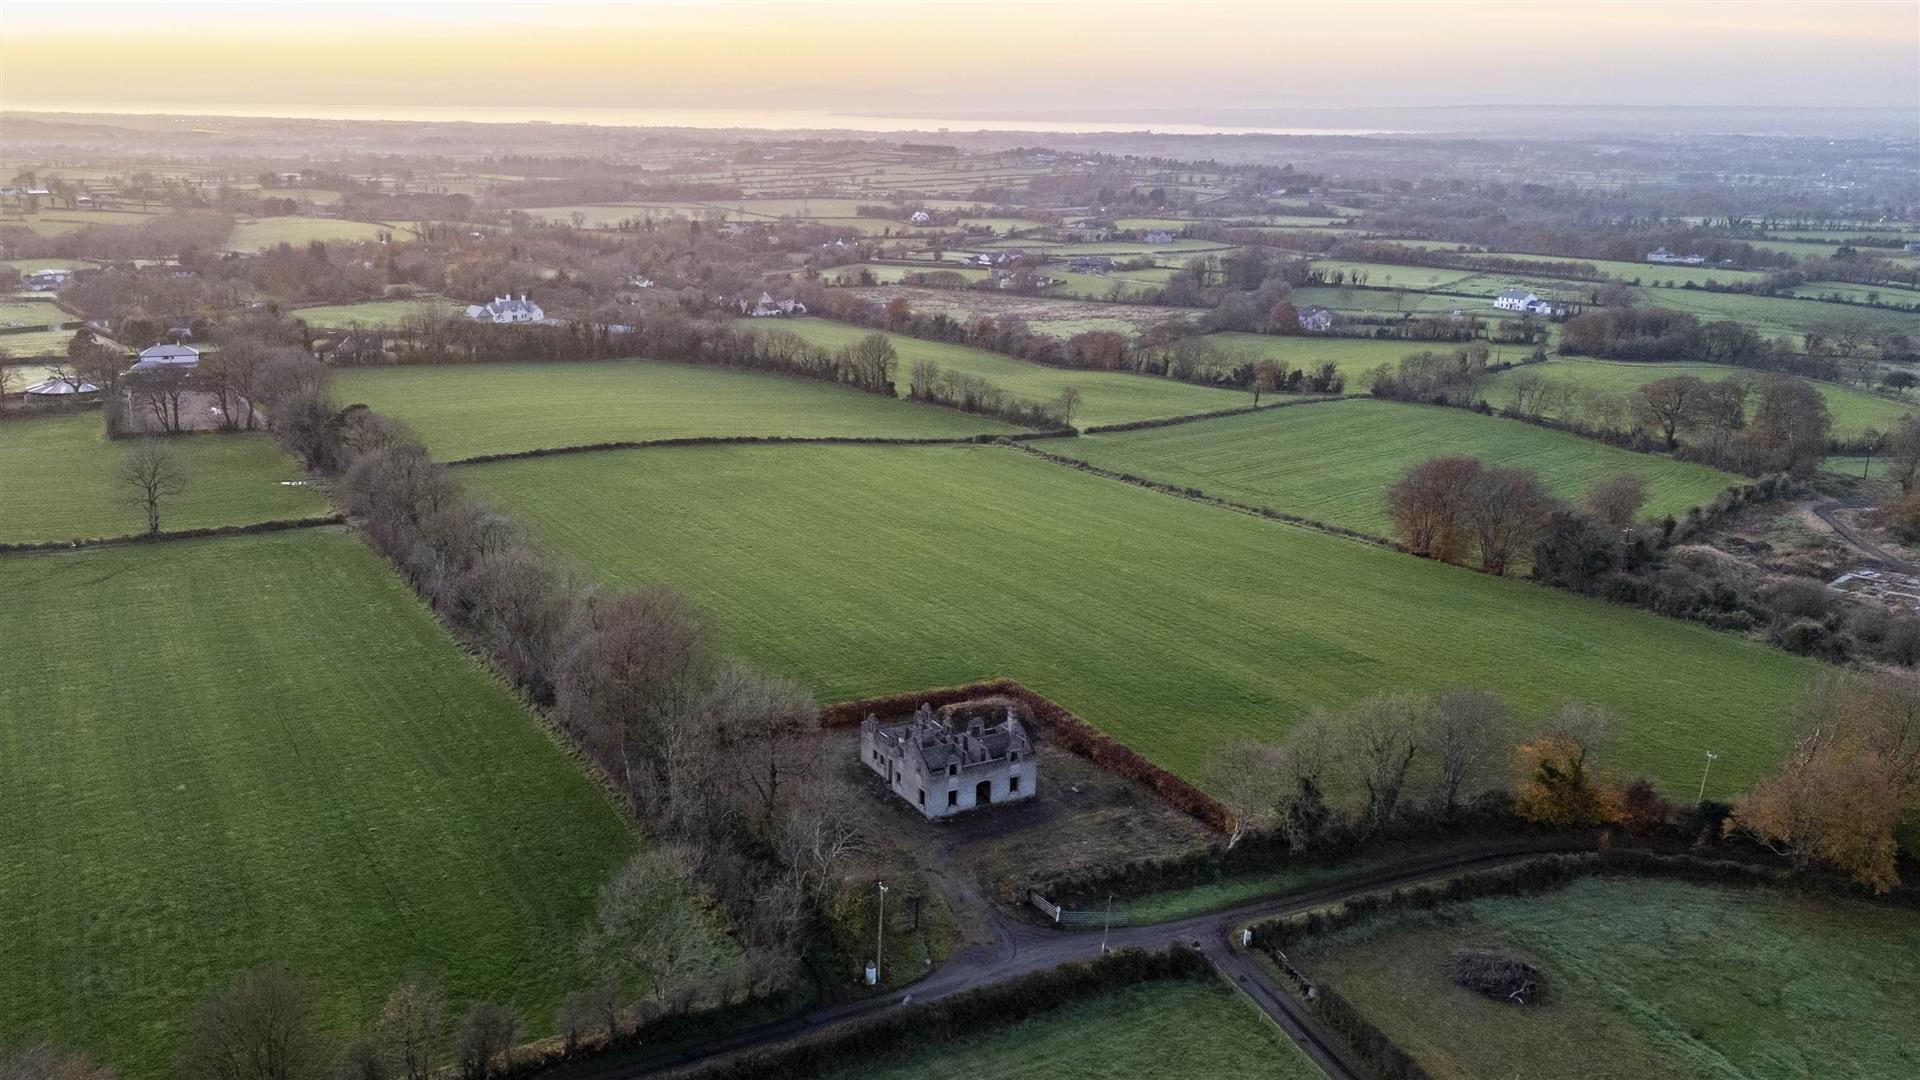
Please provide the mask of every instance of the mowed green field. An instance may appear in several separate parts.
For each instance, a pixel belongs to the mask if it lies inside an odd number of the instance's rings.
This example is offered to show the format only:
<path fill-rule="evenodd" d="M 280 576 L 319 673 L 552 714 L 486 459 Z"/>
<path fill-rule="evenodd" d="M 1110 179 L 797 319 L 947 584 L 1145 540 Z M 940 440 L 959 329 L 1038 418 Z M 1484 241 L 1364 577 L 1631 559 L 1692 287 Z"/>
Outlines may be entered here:
<path fill-rule="evenodd" d="M 1452 909 L 1453 919 L 1414 918 L 1323 939 L 1291 954 L 1306 970 L 1322 977 L 1439 1080 L 1478 1080 L 1485 1077 L 1578 1077 L 1606 1080 L 1822 1077 L 1891 1078 L 1920 1076 L 1920 1041 L 1914 1037 L 1920 995 L 1920 914 L 1846 901 L 1765 891 L 1722 890 L 1670 881 L 1594 879 L 1538 897 L 1478 901 Z M 1452 951 L 1467 945 L 1502 949 L 1540 965 L 1550 983 L 1546 1003 L 1519 1009 L 1457 987 L 1446 977 Z"/>
<path fill-rule="evenodd" d="M 262 250 L 283 243 L 301 247 L 313 241 L 332 242 L 356 242 L 376 240 L 381 232 L 403 237 L 410 231 L 395 225 L 339 219 L 285 216 L 247 220 L 238 222 L 226 245 L 228 250 L 245 252 Z"/>
<path fill-rule="evenodd" d="M 1206 340 L 1225 351 L 1248 351 L 1263 360 L 1272 360 L 1286 368 L 1312 371 L 1323 363 L 1332 362 L 1346 379 L 1348 392 L 1362 391 L 1370 382 L 1371 371 L 1382 363 L 1394 366 L 1404 357 L 1425 350 L 1445 350 L 1454 346 L 1443 343 L 1265 334 L 1223 331 L 1207 335 Z M 1509 346 L 1505 351 L 1518 355 L 1519 349 Z"/>
<path fill-rule="evenodd" d="M 1007 675 L 1028 683 L 1165 765 L 1197 779 L 1211 751 L 1240 737 L 1277 738 L 1315 705 L 1337 706 L 1382 690 L 1485 686 L 1535 715 L 1566 699 L 1600 702 L 1623 714 L 1624 736 L 1614 764 L 1678 788 L 1695 782 L 1703 748 L 1723 753 L 1709 789 L 1727 796 L 1758 776 L 1784 747 L 1781 720 L 1817 666 L 1705 628 L 1159 494 L 998 447 L 681 447 L 528 460 L 474 467 L 463 478 L 587 567 L 614 583 L 674 582 L 711 608 L 740 652 L 837 700 Z"/>
<path fill-rule="evenodd" d="M 167 1076 L 196 999 L 253 965 L 283 963 L 310 982 L 329 1030 L 366 1022 L 395 983 L 414 970 L 443 974 L 452 997 L 510 1002 L 536 1034 L 546 1029 L 556 999 L 582 985 L 574 943 L 598 889 L 635 845 L 620 817 L 490 676 L 470 661 L 379 559 L 344 532 L 309 531 L 0 558 L 0 586 L 8 616 L 0 692 L 0 828 L 0 1046 L 43 1037 L 121 1066 L 131 1078 Z"/>
<path fill-rule="evenodd" d="M 1324 1074 L 1242 997 L 1214 980 L 1142 983 L 1095 998 L 1075 1002 L 1022 1022 L 931 1044 L 915 1053 L 858 1064 L 827 1074 L 827 1080 L 918 1080 L 941 1075 L 981 1080 L 1095 1080 L 1099 1078 L 1161 1078 L 1165 1080 L 1317 1080 Z"/>
<path fill-rule="evenodd" d="M 1502 385 L 1521 372 L 1530 372 L 1545 377 L 1569 381 L 1591 390 L 1626 393 L 1648 383 L 1669 377 L 1690 376 L 1713 381 L 1745 374 L 1762 375 L 1749 369 L 1706 363 L 1645 363 L 1568 357 L 1516 368 L 1489 377 L 1483 384 L 1483 396 L 1496 406 L 1505 406 L 1511 398 Z M 1828 407 L 1832 421 L 1832 433 L 1839 437 L 1856 437 L 1869 430 L 1887 432 L 1900 418 L 1919 407 L 1831 383 L 1814 382 Z"/>
<path fill-rule="evenodd" d="M 466 305 L 445 297 L 434 296 L 409 299 L 396 299 L 300 308 L 289 311 L 288 316 L 304 321 L 310 327 L 318 329 L 349 329 L 353 328 L 390 329 L 399 327 L 407 320 L 421 317 L 440 318 L 449 317 L 463 313 Z"/>
<path fill-rule="evenodd" d="M 119 537 L 145 531 L 144 511 L 130 502 L 117 474 L 134 442 L 106 440 L 97 411 L 0 423 L 0 543 Z M 188 435 L 165 440 L 188 466 L 189 480 L 184 494 L 165 500 L 161 527 L 169 530 L 245 524 L 327 513 L 326 501 L 307 488 L 281 483 L 300 478 L 299 469 L 262 433 Z"/>
<path fill-rule="evenodd" d="M 1678 516 L 1744 479 L 1703 466 L 1626 450 L 1522 422 L 1439 407 L 1356 398 L 1291 407 L 1148 430 L 1100 435 L 1049 445 L 1047 449 L 1109 468 L 1380 535 L 1391 535 L 1384 494 L 1409 466 L 1433 456 L 1476 456 L 1490 464 L 1531 469 L 1558 496 L 1575 502 L 1598 481 L 1622 472 L 1638 473 L 1650 484 L 1644 517 Z"/>
<path fill-rule="evenodd" d="M 1197 413 L 1252 404 L 1250 395 L 1238 391 L 1193 385 L 1168 379 L 1118 372 L 1079 371 L 1047 367 L 974 347 L 928 341 L 896 334 L 886 334 L 900 357 L 895 383 L 901 393 L 907 392 L 912 362 L 923 359 L 939 364 L 942 369 L 963 372 L 984 378 L 1016 396 L 1042 401 L 1055 400 L 1068 385 L 1079 388 L 1084 398 L 1073 419 L 1074 426 L 1086 427 Z M 743 320 L 735 325 L 759 330 L 791 332 L 809 343 L 831 350 L 849 346 L 877 330 L 816 318 L 786 320 Z"/>
<path fill-rule="evenodd" d="M 1897 333 L 1920 337 L 1920 313 L 1842 304 L 1784 296 L 1761 296 L 1659 287 L 1638 289 L 1641 306 L 1665 308 L 1692 314 L 1704 321 L 1734 320 L 1767 337 L 1803 335 L 1824 327 L 1856 327 L 1870 333 Z"/>
<path fill-rule="evenodd" d="M 927 405 L 897 400 L 806 379 L 730 369 L 641 361 L 567 363 L 410 366 L 342 371 L 337 377 L 336 395 L 341 401 L 361 403 L 412 425 L 437 457 L 447 461 L 477 455 L 622 441 L 711 436 L 862 437 L 962 437 L 979 433 L 1006 434 L 1022 430 L 1002 422 Z"/>

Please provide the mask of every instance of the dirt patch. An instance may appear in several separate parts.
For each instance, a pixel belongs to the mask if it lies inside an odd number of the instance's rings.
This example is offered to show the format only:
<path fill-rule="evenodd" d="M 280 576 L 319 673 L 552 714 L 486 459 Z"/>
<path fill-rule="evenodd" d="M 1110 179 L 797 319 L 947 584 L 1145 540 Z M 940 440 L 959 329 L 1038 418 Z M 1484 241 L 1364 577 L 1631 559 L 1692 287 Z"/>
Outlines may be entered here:
<path fill-rule="evenodd" d="M 997 900 L 1017 903 L 1027 886 L 1042 880 L 1135 859 L 1162 857 L 1209 844 L 1214 834 L 1193 818 L 1165 804 L 1143 785 L 1109 773 L 1086 759 L 1046 743 L 1039 734 L 1037 791 L 1033 797 L 931 822 L 888 790 L 883 781 L 858 761 L 859 734 L 855 730 L 830 735 L 837 780 L 853 788 L 873 854 L 889 864 L 914 867 L 924 876 L 962 879 Z"/>

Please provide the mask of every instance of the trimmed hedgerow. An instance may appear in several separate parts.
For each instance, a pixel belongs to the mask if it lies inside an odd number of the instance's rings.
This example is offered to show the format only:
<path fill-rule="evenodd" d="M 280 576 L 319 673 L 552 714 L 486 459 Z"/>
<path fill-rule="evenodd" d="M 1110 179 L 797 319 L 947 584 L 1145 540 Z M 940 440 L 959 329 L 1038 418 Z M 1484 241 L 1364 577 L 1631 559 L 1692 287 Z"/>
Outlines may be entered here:
<path fill-rule="evenodd" d="M 0 543 L 0 553 L 48 551 L 217 537 L 235 536 L 341 524 L 345 518 L 338 513 L 293 519 L 282 519 L 239 525 L 230 525 L 134 534 L 103 538 L 79 538 L 61 541 L 39 541 Z"/>

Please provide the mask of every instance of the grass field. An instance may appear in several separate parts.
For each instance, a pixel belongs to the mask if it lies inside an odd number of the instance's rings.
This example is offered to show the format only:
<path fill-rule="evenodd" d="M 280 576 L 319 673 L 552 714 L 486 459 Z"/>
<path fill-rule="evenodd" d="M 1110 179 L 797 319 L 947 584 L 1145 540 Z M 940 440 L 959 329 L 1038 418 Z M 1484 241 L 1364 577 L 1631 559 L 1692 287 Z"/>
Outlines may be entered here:
<path fill-rule="evenodd" d="M 1573 382 L 1589 389 L 1612 392 L 1629 392 L 1640 386 L 1664 378 L 1686 375 L 1712 381 L 1744 374 L 1757 374 L 1741 368 L 1705 363 L 1645 363 L 1558 357 L 1541 364 L 1529 365 L 1491 376 L 1484 384 L 1484 397 L 1497 406 L 1507 405 L 1509 398 L 1502 384 L 1521 371 Z M 1813 383 L 1829 406 L 1834 436 L 1855 437 L 1870 429 L 1885 432 L 1903 416 L 1919 407 L 1830 383 Z"/>
<path fill-rule="evenodd" d="M 903 296 L 917 314 L 944 314 L 963 322 L 979 316 L 1016 316 L 1025 321 L 1030 329 L 1065 339 L 1086 331 L 1113 331 L 1130 335 L 1170 319 L 1198 314 L 1190 309 L 1139 304 L 1111 303 L 1043 296 L 1025 297 L 996 292 L 893 286 L 882 289 L 855 289 L 853 294 L 874 303 L 884 303 Z M 1101 278 L 1096 291 L 1103 295 L 1113 278 Z M 1073 275 L 1084 283 L 1098 275 Z"/>
<path fill-rule="evenodd" d="M 1533 469 L 1556 495 L 1574 502 L 1599 481 L 1621 472 L 1636 472 L 1649 482 L 1649 498 L 1644 517 L 1682 516 L 1688 507 L 1706 502 L 1743 478 L 1702 466 L 1634 452 L 1524 423 L 1455 409 L 1362 399 L 1300 406 L 1141 431 L 1092 436 L 1048 448 L 1110 468 L 1379 535 L 1390 534 L 1384 494 L 1408 466 L 1436 455 L 1471 455 L 1493 464 Z"/>
<path fill-rule="evenodd" d="M 395 299 L 294 309 L 287 314 L 303 321 L 313 328 L 348 329 L 352 328 L 389 329 L 400 327 L 406 319 L 420 317 L 446 317 L 462 313 L 466 305 L 445 297 L 434 296 L 411 299 Z"/>
<path fill-rule="evenodd" d="M 1075 1002 L 1025 1021 L 935 1043 L 909 1055 L 866 1062 L 827 1074 L 827 1080 L 923 1080 L 928 1077 L 962 1076 L 979 1080 L 1095 1080 L 1099 1078 L 1157 1078 L 1163 1080 L 1317 1080 L 1322 1073 L 1246 1001 L 1232 990 L 1214 980 L 1141 983 L 1098 997 Z"/>
<path fill-rule="evenodd" d="M 349 220 L 295 216 L 262 218 L 238 222 L 227 242 L 227 250 L 246 252 L 263 250 L 282 243 L 302 247 L 316 240 L 324 242 L 356 242 L 376 240 L 381 233 L 405 236 L 409 230 L 393 225 Z"/>
<path fill-rule="evenodd" d="M 1346 379 L 1348 392 L 1364 390 L 1369 383 L 1372 370 L 1380 364 L 1396 365 L 1404 356 L 1424 350 L 1451 347 L 1443 344 L 1373 339 L 1318 337 L 1291 335 L 1286 336 L 1223 331 L 1208 336 L 1207 340 L 1226 350 L 1246 350 L 1291 369 L 1313 370 L 1322 363 L 1333 362 Z M 1509 345 L 1503 351 L 1517 356 L 1523 350 Z"/>
<path fill-rule="evenodd" d="M 361 403 L 411 424 L 440 459 L 451 460 L 475 455 L 608 442 L 707 436 L 767 436 L 958 437 L 979 433 L 1011 433 L 1020 429 L 998 421 L 933 406 L 895 400 L 811 380 L 720 368 L 639 361 L 573 363 L 412 366 L 342 371 L 337 378 L 337 396 L 343 401 Z"/>
<path fill-rule="evenodd" d="M 712 608 L 741 652 L 838 700 L 1005 675 L 1027 682 L 1170 768 L 1197 777 L 1211 749 L 1243 736 L 1275 738 L 1315 705 L 1339 705 L 1380 690 L 1484 685 L 1534 714 L 1566 699 L 1598 701 L 1622 713 L 1624 734 L 1615 764 L 1676 787 L 1694 783 L 1703 746 L 1723 752 L 1708 793 L 1730 794 L 1757 776 L 1783 747 L 1781 719 L 1816 665 L 1691 624 L 1424 560 L 1139 489 L 996 447 L 806 447 L 694 447 L 574 456 L 477 466 L 464 478 L 604 578 L 620 582 L 674 581 Z"/>
<path fill-rule="evenodd" d="M 72 341 L 75 330 L 39 330 L 4 334 L 0 334 L 0 353 L 11 359 L 42 358 L 56 358 L 64 361 L 67 348 Z"/>
<path fill-rule="evenodd" d="M 1826 325 L 1858 327 L 1877 333 L 1899 333 L 1920 337 L 1920 313 L 1831 303 L 1785 296 L 1758 296 L 1740 293 L 1722 293 L 1661 287 L 1638 289 L 1642 306 L 1663 308 L 1690 313 L 1705 321 L 1734 320 L 1767 337 L 1801 335 Z"/>
<path fill-rule="evenodd" d="M 1561 1076 L 1611 1080 L 1820 1077 L 1894 1078 L 1920 1075 L 1920 1042 L 1912 1037 L 1920 1006 L 1920 969 L 1901 959 L 1920 955 L 1920 917 L 1913 912 L 1775 892 L 1720 890 L 1668 881 L 1589 880 L 1541 897 L 1477 901 L 1457 909 L 1455 919 L 1414 918 L 1328 938 L 1293 953 L 1297 963 L 1324 978 L 1440 1080 Z M 1539 964 L 1550 981 L 1546 1004 L 1525 1009 L 1494 1002 L 1450 984 L 1445 974 L 1453 950 L 1463 944 L 1504 948 Z"/>
<path fill-rule="evenodd" d="M 53 323 L 73 321 L 75 317 L 54 303 L 49 301 L 39 301 L 19 299 L 0 299 L 0 327 L 30 325 L 44 327 Z M 4 344 L 11 335 L 0 334 L 0 344 Z"/>
<path fill-rule="evenodd" d="M 454 999 L 492 998 L 518 1008 L 535 1034 L 546 1029 L 556 998 L 580 986 L 574 943 L 597 890 L 635 843 L 617 815 L 494 680 L 466 658 L 406 589 L 363 545 L 339 531 L 307 531 L 0 559 L 0 594 L 7 596 L 9 674 L 0 689 L 0 942 L 0 1046 L 34 1035 L 87 1051 L 139 1078 L 165 1076 L 196 999 L 249 966 L 282 962 L 312 983 L 325 1025 L 337 1031 L 368 1020 L 393 984 L 415 969 L 442 974 Z"/>
<path fill-rule="evenodd" d="M 127 501 L 116 474 L 132 443 L 107 441 L 97 411 L 0 423 L 0 543 L 116 537 L 144 531 L 144 512 Z M 307 488 L 281 485 L 300 476 L 297 469 L 263 433 L 189 435 L 167 440 L 188 464 L 190 479 L 187 491 L 165 503 L 162 528 L 182 529 L 241 524 L 327 513 L 326 502 Z"/>
<path fill-rule="evenodd" d="M 943 368 L 981 376 L 1017 396 L 1045 401 L 1057 398 L 1064 387 L 1075 386 L 1083 392 L 1083 404 L 1072 420 L 1076 426 L 1085 427 L 1196 413 L 1251 404 L 1250 394 L 1194 385 L 1161 378 L 1116 372 L 1075 371 L 1046 367 L 973 347 L 926 341 L 901 335 L 888 335 L 899 355 L 899 373 L 894 381 L 905 394 L 911 365 L 917 358 L 933 361 Z M 870 329 L 822 319 L 781 320 L 767 329 L 789 331 L 818 346 L 834 349 L 849 345 L 874 332 Z M 760 329 L 769 319 L 746 324 Z"/>

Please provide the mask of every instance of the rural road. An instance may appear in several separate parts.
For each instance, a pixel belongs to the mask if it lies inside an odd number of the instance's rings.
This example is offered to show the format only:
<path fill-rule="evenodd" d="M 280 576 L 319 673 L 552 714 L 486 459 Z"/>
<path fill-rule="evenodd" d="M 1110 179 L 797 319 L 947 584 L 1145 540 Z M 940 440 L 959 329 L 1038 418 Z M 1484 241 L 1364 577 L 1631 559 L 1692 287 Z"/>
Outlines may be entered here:
<path fill-rule="evenodd" d="M 1859 508 L 1855 505 L 1837 500 L 1832 500 L 1813 505 L 1811 509 L 1837 536 L 1863 553 L 1879 562 L 1887 569 L 1910 575 L 1920 574 L 1920 566 L 1901 556 L 1892 553 L 1865 538 L 1849 525 L 1838 519 L 1836 511 Z"/>
<path fill-rule="evenodd" d="M 1339 1041 L 1330 1037 L 1229 938 L 1236 926 L 1311 909 L 1356 895 L 1448 877 L 1464 870 L 1487 868 L 1545 853 L 1585 850 L 1590 846 L 1555 838 L 1486 846 L 1384 866 L 1364 876 L 1314 888 L 1289 891 L 1209 913 L 1168 922 L 1115 929 L 1106 936 L 1109 949 L 1160 949 L 1182 943 L 1200 949 L 1231 986 L 1243 992 L 1332 1078 L 1346 1080 L 1362 1078 Z M 548 1071 L 549 1080 L 623 1080 L 654 1075 L 800 1036 L 916 1002 L 922 1003 L 1070 963 L 1092 960 L 1100 954 L 1102 934 L 1032 925 L 1016 919 L 981 897 L 983 921 L 991 928 L 991 944 L 963 947 L 932 975 L 896 993 L 830 1005 L 791 1018 L 713 1039 L 643 1049 L 616 1061 L 580 1061 Z"/>

